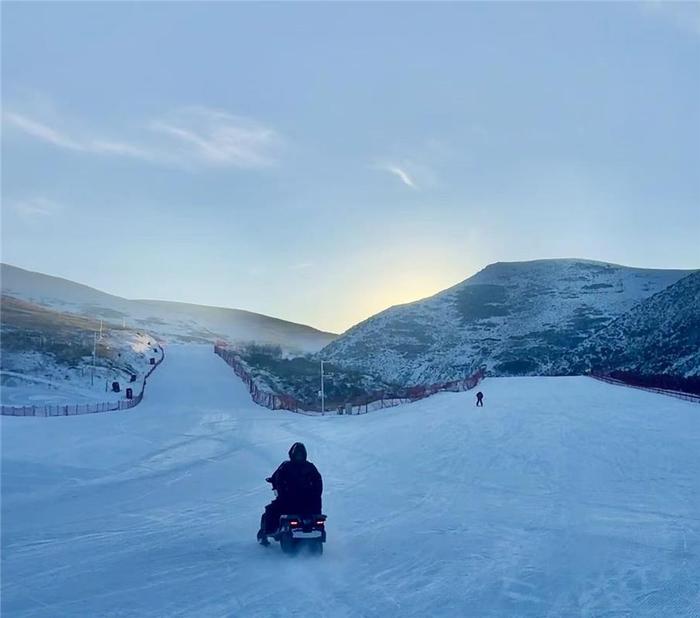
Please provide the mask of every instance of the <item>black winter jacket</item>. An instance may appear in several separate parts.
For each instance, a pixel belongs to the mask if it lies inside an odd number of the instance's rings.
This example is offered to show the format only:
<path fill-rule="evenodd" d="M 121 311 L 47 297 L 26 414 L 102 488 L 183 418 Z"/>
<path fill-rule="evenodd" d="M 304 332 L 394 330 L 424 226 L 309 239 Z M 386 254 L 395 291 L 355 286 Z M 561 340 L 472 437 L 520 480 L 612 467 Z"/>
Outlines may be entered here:
<path fill-rule="evenodd" d="M 305 461 L 285 461 L 279 466 L 270 479 L 273 487 L 278 493 L 278 499 L 290 513 L 295 512 L 301 514 L 322 513 L 322 502 L 321 498 L 323 489 L 322 477 L 312 462 Z"/>

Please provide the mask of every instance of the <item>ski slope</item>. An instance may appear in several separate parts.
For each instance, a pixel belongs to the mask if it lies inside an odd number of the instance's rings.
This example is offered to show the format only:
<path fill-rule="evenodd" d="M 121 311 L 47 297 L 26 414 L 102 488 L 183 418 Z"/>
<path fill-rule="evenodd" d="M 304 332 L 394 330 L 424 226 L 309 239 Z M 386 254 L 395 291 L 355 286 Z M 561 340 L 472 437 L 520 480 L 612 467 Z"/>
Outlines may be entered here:
<path fill-rule="evenodd" d="M 144 402 L 133 411 L 63 418 L 2 418 L 2 615 L 8 617 L 105 616 L 698 616 L 700 612 L 700 406 L 582 378 L 496 378 L 484 382 L 485 408 L 473 407 L 473 393 L 445 393 L 421 402 L 360 417 L 310 418 L 253 406 L 244 387 L 209 347 L 169 346 L 166 360 L 149 381 Z M 296 440 L 302 440 L 324 476 L 329 539 L 322 558 L 283 556 L 276 545 L 264 549 L 254 542 L 260 511 L 272 496 L 265 481 Z"/>

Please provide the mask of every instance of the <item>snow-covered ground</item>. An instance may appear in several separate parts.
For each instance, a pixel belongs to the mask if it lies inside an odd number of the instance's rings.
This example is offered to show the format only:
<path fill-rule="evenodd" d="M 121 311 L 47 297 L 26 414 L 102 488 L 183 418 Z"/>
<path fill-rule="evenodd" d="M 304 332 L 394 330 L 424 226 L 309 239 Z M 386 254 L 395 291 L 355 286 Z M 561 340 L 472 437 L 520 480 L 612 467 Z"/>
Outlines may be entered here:
<path fill-rule="evenodd" d="M 520 378 L 487 380 L 483 385 L 486 407 L 474 408 L 473 393 L 445 393 L 421 402 L 362 416 L 312 418 L 257 408 L 229 368 L 207 347 L 170 346 L 165 361 L 149 382 L 144 403 L 130 411 L 64 418 L 2 418 L 2 615 L 16 617 L 109 616 L 697 616 L 700 612 L 700 408 L 695 404 L 581 378 Z M 303 440 L 324 476 L 329 538 L 323 558 L 288 558 L 274 545 L 266 550 L 254 542 L 260 511 L 272 495 L 264 481 L 295 440 Z"/>
<path fill-rule="evenodd" d="M 145 375 L 151 369 L 150 358 L 160 359 L 161 352 L 155 338 L 150 335 L 133 331 L 119 330 L 105 331 L 104 338 L 100 340 L 99 353 L 94 375 L 90 357 L 86 357 L 76 367 L 58 361 L 51 355 L 40 350 L 17 352 L 3 350 L 2 368 L 0 372 L 0 403 L 11 406 L 80 404 L 121 400 L 125 398 L 125 389 L 130 386 L 136 394 L 141 391 Z M 120 382 L 120 393 L 114 393 L 111 389 L 113 381 Z M 131 371 L 136 375 L 136 381 L 130 382 Z M 111 354 L 111 358 L 104 358 L 105 354 Z"/>

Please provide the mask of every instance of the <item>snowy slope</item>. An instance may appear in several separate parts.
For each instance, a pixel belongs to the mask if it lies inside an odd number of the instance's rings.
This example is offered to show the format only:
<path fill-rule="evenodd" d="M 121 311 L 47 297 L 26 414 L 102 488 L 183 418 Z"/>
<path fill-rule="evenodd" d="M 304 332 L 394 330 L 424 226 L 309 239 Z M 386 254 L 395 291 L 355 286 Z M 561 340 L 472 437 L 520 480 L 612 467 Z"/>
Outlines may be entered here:
<path fill-rule="evenodd" d="M 430 298 L 386 310 L 355 326 L 327 346 L 321 353 L 324 359 L 373 373 L 388 381 L 411 385 L 458 379 L 483 364 L 495 375 L 539 375 L 553 373 L 559 362 L 587 337 L 646 298 L 670 285 L 692 271 L 639 269 L 583 260 L 563 259 L 493 264 L 461 283 Z"/>
<path fill-rule="evenodd" d="M 194 616 L 479 616 L 697 616 L 700 605 L 700 501 L 698 489 L 700 422 L 697 404 L 580 378 L 503 378 L 484 381 L 486 408 L 475 409 L 471 393 L 447 393 L 415 404 L 359 417 L 332 416 L 318 419 L 264 410 L 251 404 L 245 388 L 209 347 L 169 346 L 166 360 L 150 381 L 144 403 L 130 412 L 50 419 L 2 418 L 2 614 L 15 618 L 69 616 L 131 617 Z M 322 559 L 288 559 L 275 547 L 263 549 L 253 541 L 261 507 L 272 497 L 264 481 L 295 440 L 303 440 L 325 478 L 329 539 Z"/>
<path fill-rule="evenodd" d="M 138 327 L 171 340 L 213 342 L 217 339 L 227 339 L 231 341 L 253 341 L 279 345 L 302 352 L 316 351 L 331 341 L 336 336 L 307 326 L 242 310 L 161 301 L 141 300 L 130 300 L 108 294 L 68 280 L 22 269 L 6 264 L 1 264 L 2 293 L 61 311 L 71 312 L 121 323 L 124 319 L 129 326 Z"/>
<path fill-rule="evenodd" d="M 155 338 L 143 332 L 106 324 L 99 337 L 100 323 L 96 320 L 50 310 L 27 302 L 3 296 L 0 317 L 0 340 L 3 348 L 0 357 L 0 402 L 5 405 L 20 405 L 71 404 L 113 401 L 125 398 L 125 388 L 130 386 L 136 394 L 141 391 L 145 374 L 151 369 L 150 358 L 160 358 L 161 352 Z M 120 382 L 120 393 L 111 393 L 111 384 L 115 381 Z M 93 347 L 95 352 L 95 367 L 93 372 Z"/>
<path fill-rule="evenodd" d="M 700 271 L 686 277 L 644 301 L 588 339 L 574 351 L 573 356 L 562 363 L 562 370 L 582 372 L 590 370 L 625 370 L 643 374 L 669 374 L 677 376 L 700 376 Z"/>

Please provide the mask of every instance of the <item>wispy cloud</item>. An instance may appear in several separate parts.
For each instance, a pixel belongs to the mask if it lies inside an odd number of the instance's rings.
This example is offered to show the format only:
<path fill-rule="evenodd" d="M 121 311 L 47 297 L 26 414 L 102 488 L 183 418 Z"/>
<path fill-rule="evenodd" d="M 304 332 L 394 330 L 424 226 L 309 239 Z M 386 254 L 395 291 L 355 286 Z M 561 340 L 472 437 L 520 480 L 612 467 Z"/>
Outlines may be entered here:
<path fill-rule="evenodd" d="M 81 145 L 60 132 L 44 124 L 17 113 L 5 112 L 3 116 L 4 123 L 8 125 L 13 126 L 38 139 L 60 147 L 75 150 L 83 150 Z"/>
<path fill-rule="evenodd" d="M 151 129 L 170 139 L 179 148 L 181 156 L 216 166 L 228 166 L 246 168 L 266 167 L 274 163 L 276 154 L 281 142 L 280 136 L 272 129 L 257 122 L 220 111 L 197 107 L 179 110 L 151 123 Z"/>
<path fill-rule="evenodd" d="M 18 112 L 12 111 L 3 113 L 4 124 L 34 138 L 57 147 L 73 151 L 99 155 L 126 157 L 177 167 L 227 167 L 252 169 L 270 166 L 275 163 L 282 140 L 278 133 L 271 128 L 252 120 L 232 115 L 222 111 L 199 107 L 192 107 L 176 110 L 149 122 L 135 140 L 118 140 L 96 134 L 92 131 L 68 131 Z"/>
<path fill-rule="evenodd" d="M 374 159 L 372 168 L 389 174 L 411 190 L 422 191 L 435 187 L 438 183 L 438 179 L 432 164 L 435 160 L 444 161 L 446 157 L 446 148 L 437 142 L 428 141 L 415 148 L 415 153 L 408 156 L 391 155 Z"/>
<path fill-rule="evenodd" d="M 35 197 L 24 199 L 11 201 L 9 207 L 25 220 L 33 220 L 42 219 L 56 215 L 63 209 L 61 205 L 51 200 L 41 197 Z"/>
<path fill-rule="evenodd" d="M 417 188 L 414 181 L 405 170 L 400 167 L 396 165 L 389 165 L 386 169 L 391 173 L 395 174 L 406 185 L 412 188 Z"/>
<path fill-rule="evenodd" d="M 65 132 L 24 115 L 13 112 L 5 112 L 2 117 L 6 125 L 18 129 L 35 138 L 61 148 L 75 151 L 98 154 L 108 154 L 126 156 L 148 159 L 152 158 L 147 150 L 130 144 L 98 138 L 70 136 Z"/>
<path fill-rule="evenodd" d="M 414 179 L 405 168 L 405 166 L 400 166 L 399 164 L 383 161 L 385 162 L 379 162 L 374 166 L 378 169 L 389 173 L 395 176 L 405 185 L 413 189 L 417 189 L 418 187 Z"/>

